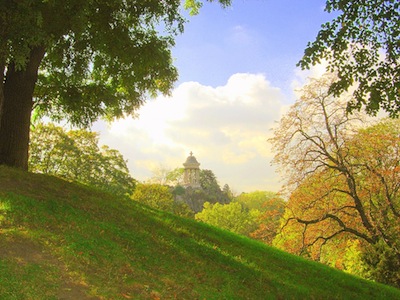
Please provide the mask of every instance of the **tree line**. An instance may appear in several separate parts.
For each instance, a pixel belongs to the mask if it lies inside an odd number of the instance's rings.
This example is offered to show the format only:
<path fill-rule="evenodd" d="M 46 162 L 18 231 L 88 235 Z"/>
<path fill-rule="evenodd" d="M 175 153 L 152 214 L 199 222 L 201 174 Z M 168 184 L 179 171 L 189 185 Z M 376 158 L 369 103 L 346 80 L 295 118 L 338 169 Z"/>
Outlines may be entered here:
<path fill-rule="evenodd" d="M 216 176 L 212 170 L 200 170 L 200 189 L 182 188 L 184 168 L 177 168 L 170 170 L 163 168 L 156 170 L 154 176 L 147 182 L 137 182 L 130 174 L 126 161 L 118 150 L 112 149 L 105 145 L 99 147 L 99 140 L 98 133 L 83 129 L 67 130 L 52 123 L 36 123 L 31 130 L 30 151 L 28 165 L 31 172 L 47 174 L 94 187 L 105 191 L 117 196 L 128 196 L 133 200 L 157 209 L 169 212 L 184 217 L 192 218 L 243 235 L 257 237 L 261 240 L 271 243 L 279 222 L 279 216 L 283 214 L 284 201 L 278 198 L 275 193 L 259 191 L 246 193 L 236 196 L 226 183 L 221 189 Z M 261 217 L 267 210 L 269 214 L 275 212 L 274 218 Z M 272 229 L 267 230 L 268 222 L 273 223 Z M 262 223 L 263 229 L 255 232 Z"/>
<path fill-rule="evenodd" d="M 32 131 L 30 146 L 31 151 L 29 166 L 31 171 L 53 175 L 99 188 L 120 196 L 129 196 L 134 200 L 150 206 L 182 216 L 193 218 L 230 231 L 257 239 L 295 254 L 326 263 L 349 272 L 396 286 L 398 285 L 399 271 L 398 247 L 399 243 L 400 137 L 400 121 L 395 119 L 381 119 L 368 122 L 368 116 L 361 113 L 348 114 L 344 105 L 346 99 L 336 99 L 327 92 L 333 75 L 329 73 L 320 79 L 311 81 L 302 91 L 301 96 L 282 119 L 274 131 L 274 137 L 270 139 L 276 153 L 274 161 L 286 179 L 287 203 L 275 193 L 260 191 L 235 195 L 227 184 L 221 189 L 214 173 L 210 170 L 200 170 L 200 189 L 187 190 L 178 184 L 182 182 L 183 168 L 178 168 L 164 173 L 160 183 L 153 183 L 161 179 L 159 173 L 148 183 L 138 183 L 131 177 L 125 161 L 119 151 L 98 145 L 98 134 L 84 130 L 66 130 L 52 124 L 37 124 Z M 186 196 L 198 201 L 202 209 L 195 210 L 182 200 Z"/>

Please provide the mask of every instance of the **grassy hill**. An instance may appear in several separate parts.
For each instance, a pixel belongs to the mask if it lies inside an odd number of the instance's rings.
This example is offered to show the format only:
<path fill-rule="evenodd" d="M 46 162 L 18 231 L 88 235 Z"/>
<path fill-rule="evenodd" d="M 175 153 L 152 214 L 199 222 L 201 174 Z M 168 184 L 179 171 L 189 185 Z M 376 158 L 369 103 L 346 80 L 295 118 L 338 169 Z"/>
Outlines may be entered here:
<path fill-rule="evenodd" d="M 317 263 L 307 261 L 266 246 L 260 243 L 199 223 L 148 208 L 128 200 L 114 198 L 110 195 L 85 187 L 43 175 L 27 173 L 0 166 L 0 299 L 212 299 L 400 299 L 400 290 L 359 279 Z"/>

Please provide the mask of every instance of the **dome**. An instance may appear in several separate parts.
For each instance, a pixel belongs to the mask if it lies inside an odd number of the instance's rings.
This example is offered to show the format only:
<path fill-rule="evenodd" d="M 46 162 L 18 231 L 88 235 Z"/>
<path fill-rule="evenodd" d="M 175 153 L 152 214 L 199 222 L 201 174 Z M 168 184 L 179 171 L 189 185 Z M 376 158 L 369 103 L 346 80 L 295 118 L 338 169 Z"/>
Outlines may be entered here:
<path fill-rule="evenodd" d="M 199 164 L 198 162 L 195 157 L 194 157 L 192 152 L 190 152 L 190 156 L 188 156 L 185 163 L 183 164 L 185 168 L 197 168 L 200 166 L 200 162 Z"/>

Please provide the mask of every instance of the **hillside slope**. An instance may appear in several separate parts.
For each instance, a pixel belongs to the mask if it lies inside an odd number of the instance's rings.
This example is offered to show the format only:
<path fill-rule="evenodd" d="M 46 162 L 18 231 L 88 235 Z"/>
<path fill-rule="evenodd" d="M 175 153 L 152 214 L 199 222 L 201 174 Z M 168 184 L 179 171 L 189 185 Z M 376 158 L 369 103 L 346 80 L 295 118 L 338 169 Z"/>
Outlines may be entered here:
<path fill-rule="evenodd" d="M 251 240 L 228 233 L 194 221 L 181 218 L 145 207 L 126 199 L 116 199 L 111 195 L 55 178 L 37 174 L 31 174 L 0 166 L 0 299 L 7 299 L 400 299 L 400 290 L 359 279 L 316 263 L 306 261 Z"/>

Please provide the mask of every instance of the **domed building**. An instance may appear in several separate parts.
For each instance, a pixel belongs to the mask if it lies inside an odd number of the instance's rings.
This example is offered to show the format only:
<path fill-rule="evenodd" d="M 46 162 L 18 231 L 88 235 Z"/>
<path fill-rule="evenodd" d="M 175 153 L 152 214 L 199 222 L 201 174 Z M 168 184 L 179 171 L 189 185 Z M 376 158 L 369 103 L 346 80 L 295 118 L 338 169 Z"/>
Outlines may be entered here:
<path fill-rule="evenodd" d="M 196 159 L 192 152 L 190 152 L 190 156 L 188 156 L 186 160 L 183 164 L 184 168 L 184 173 L 183 186 L 185 187 L 200 188 L 200 179 L 199 181 L 200 175 L 200 167 L 199 169 L 200 164 Z"/>
<path fill-rule="evenodd" d="M 193 152 L 192 151 L 183 164 L 184 168 L 182 188 L 180 192 L 175 194 L 175 201 L 179 203 L 184 203 L 195 213 L 202 211 L 205 202 L 226 204 L 230 202 L 230 200 L 221 190 L 214 174 L 209 170 L 200 170 L 200 164 L 194 155 L 193 157 Z M 205 188 L 200 185 L 200 175 L 202 175 L 205 182 L 209 181 Z M 212 174 L 212 176 L 207 176 L 207 174 Z"/>

